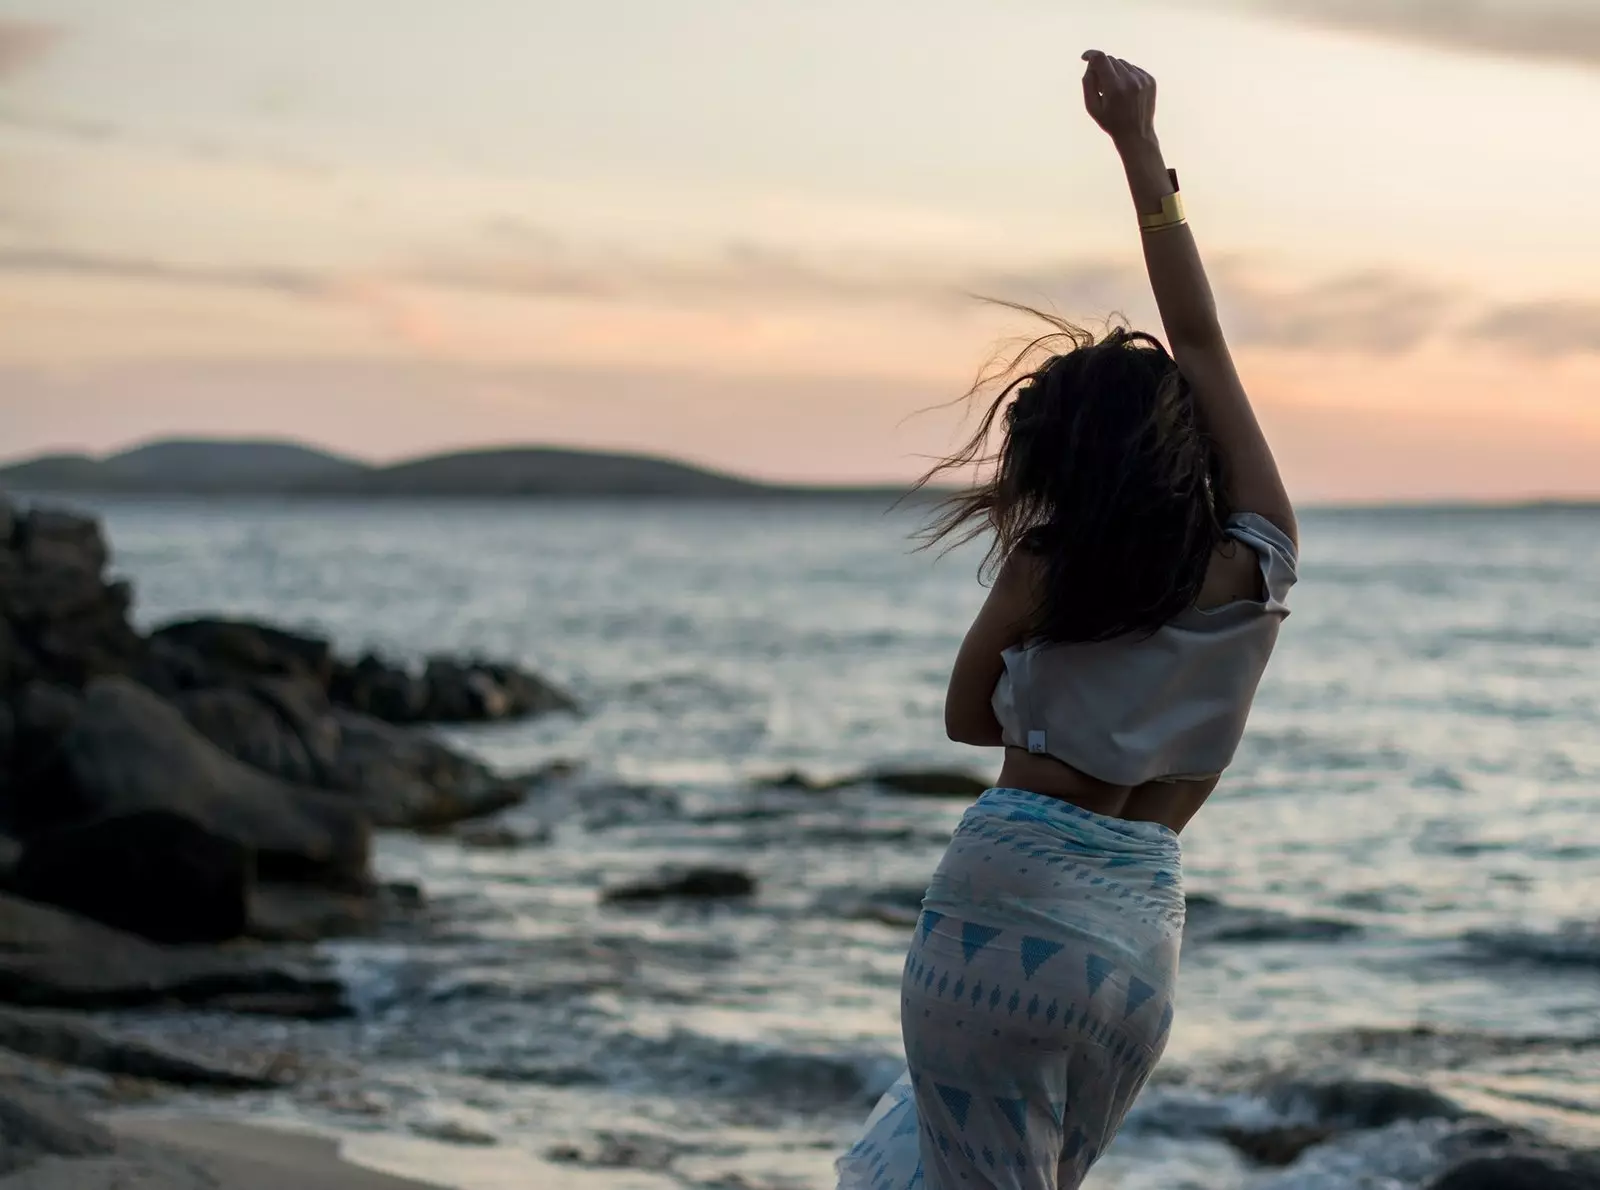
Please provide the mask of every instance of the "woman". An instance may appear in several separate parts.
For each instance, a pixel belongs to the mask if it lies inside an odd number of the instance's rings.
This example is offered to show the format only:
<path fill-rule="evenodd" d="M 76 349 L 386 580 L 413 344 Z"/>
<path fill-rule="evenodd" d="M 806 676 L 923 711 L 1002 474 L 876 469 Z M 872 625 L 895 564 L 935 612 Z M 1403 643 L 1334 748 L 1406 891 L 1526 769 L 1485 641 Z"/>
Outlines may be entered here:
<path fill-rule="evenodd" d="M 1005 748 L 999 782 L 967 812 L 928 888 L 902 979 L 902 1025 L 909 1069 L 873 1111 L 864 1137 L 838 1164 L 843 1190 L 1075 1188 L 1111 1140 L 1162 1052 L 1170 1025 L 1184 911 L 1178 833 L 1202 806 L 1235 751 L 1295 579 L 1297 526 L 1290 501 L 1227 349 L 1203 267 L 1154 131 L 1155 81 L 1136 66 L 1091 50 L 1083 83 L 1087 110 L 1118 148 L 1139 217 L 1146 264 L 1172 355 L 1150 336 L 1118 330 L 1099 341 L 1062 323 L 1022 354 L 969 446 L 933 471 L 991 461 L 989 477 L 951 502 L 931 536 L 993 534 L 994 586 L 959 650 L 947 694 L 946 730 L 957 742 Z M 997 418 L 1004 434 L 997 454 L 984 454 Z"/>

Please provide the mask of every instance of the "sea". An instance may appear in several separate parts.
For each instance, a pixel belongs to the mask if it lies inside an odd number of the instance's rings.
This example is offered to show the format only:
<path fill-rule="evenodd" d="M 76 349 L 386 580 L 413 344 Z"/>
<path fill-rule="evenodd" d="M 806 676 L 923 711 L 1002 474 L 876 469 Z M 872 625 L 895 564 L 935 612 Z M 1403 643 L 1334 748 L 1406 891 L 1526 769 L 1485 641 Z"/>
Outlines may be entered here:
<path fill-rule="evenodd" d="M 897 988 L 916 903 L 964 804 L 853 787 L 823 793 L 772 782 L 794 771 L 817 783 L 870 769 L 942 767 L 993 777 L 999 757 L 943 738 L 941 700 L 956 645 L 984 595 L 973 548 L 941 557 L 914 549 L 915 513 L 865 500 L 774 502 L 272 503 L 100 502 L 118 572 L 134 581 L 142 626 L 197 612 L 262 617 L 405 660 L 453 651 L 519 660 L 575 693 L 582 713 L 446 733 L 505 772 L 571 765 L 500 822 L 512 846 L 474 847 L 458 836 L 386 835 L 377 848 L 381 876 L 422 886 L 428 907 L 412 926 L 319 947 L 350 986 L 357 1015 L 322 1024 L 143 1012 L 123 1026 L 215 1052 L 272 1053 L 298 1077 L 287 1091 L 194 1102 L 204 1110 L 337 1136 L 356 1159 L 463 1190 L 558 1186 L 610 1190 L 819 1190 L 833 1185 L 832 1162 L 901 1067 Z M 1164 1062 L 1088 1183 L 1093 1190 L 1413 1190 L 1444 1166 L 1466 1110 L 1576 1146 L 1600 1142 L 1600 507 L 1307 510 L 1300 584 L 1234 766 L 1182 839 L 1190 908 L 1175 1023 Z M 739 868 L 757 881 L 756 895 L 736 902 L 625 907 L 605 903 L 604 890 L 684 864 Z M 1321 1142 L 1261 1165 L 1248 1139 L 1310 1128 Z"/>

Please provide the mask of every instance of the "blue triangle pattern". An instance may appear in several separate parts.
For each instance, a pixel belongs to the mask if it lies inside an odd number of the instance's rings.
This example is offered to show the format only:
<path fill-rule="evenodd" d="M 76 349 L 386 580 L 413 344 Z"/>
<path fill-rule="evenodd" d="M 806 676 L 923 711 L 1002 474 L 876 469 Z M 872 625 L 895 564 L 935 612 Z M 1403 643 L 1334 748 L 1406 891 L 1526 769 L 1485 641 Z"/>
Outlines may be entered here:
<path fill-rule="evenodd" d="M 1156 994 L 1156 988 L 1135 977 L 1130 980 L 1125 1011 L 1125 1019 L 1129 1017 L 1151 998 Z"/>
<path fill-rule="evenodd" d="M 1095 954 L 1091 954 L 1087 957 L 1086 966 L 1089 994 L 1093 996 L 1110 973 L 1115 969 L 1113 964 L 1103 957 Z"/>
<path fill-rule="evenodd" d="M 924 943 L 934 928 L 943 920 L 944 914 L 935 911 L 924 909 L 921 916 L 921 933 Z"/>
<path fill-rule="evenodd" d="M 1003 932 L 1000 928 L 985 926 L 977 923 L 967 922 L 962 926 L 962 946 L 965 960 L 970 963 L 976 954 L 993 939 Z"/>
<path fill-rule="evenodd" d="M 937 1092 L 957 1124 L 964 1129 L 966 1125 L 971 1103 L 971 1094 L 965 1090 L 940 1084 L 935 1084 Z"/>
<path fill-rule="evenodd" d="M 1019 1098 L 1010 1099 L 996 1097 L 994 1101 L 999 1110 L 1012 1125 L 1020 1139 L 1026 1139 L 1027 1131 L 1027 1120 L 1026 1116 L 1027 1100 Z"/>
<path fill-rule="evenodd" d="M 1026 978 L 1031 979 L 1039 967 L 1046 961 L 1064 949 L 1064 945 L 1050 940 L 1031 936 L 1024 936 L 1021 942 L 1019 953 Z"/>

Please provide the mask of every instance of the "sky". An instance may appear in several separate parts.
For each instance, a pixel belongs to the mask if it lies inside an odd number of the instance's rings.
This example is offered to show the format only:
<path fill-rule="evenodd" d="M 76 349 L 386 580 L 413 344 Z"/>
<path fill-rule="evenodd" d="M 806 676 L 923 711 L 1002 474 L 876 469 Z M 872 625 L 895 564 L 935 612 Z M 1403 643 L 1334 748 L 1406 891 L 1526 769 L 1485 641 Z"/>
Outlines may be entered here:
<path fill-rule="evenodd" d="M 551 443 L 658 452 L 773 479 L 854 482 L 903 480 L 954 444 L 965 410 L 953 404 L 997 344 L 1030 328 L 971 295 L 1022 300 L 1092 324 L 1114 313 L 1154 326 L 1131 210 L 1112 148 L 1081 110 L 1079 53 L 1092 45 L 1146 65 L 1161 81 L 1159 127 L 1213 275 L 1227 332 L 1296 497 L 1313 501 L 1600 496 L 1600 160 L 1580 131 L 1600 127 L 1600 0 L 1096 0 L 276 0 L 0 0 L 0 454 L 112 449 L 165 434 L 291 437 L 376 460 L 473 445 Z"/>

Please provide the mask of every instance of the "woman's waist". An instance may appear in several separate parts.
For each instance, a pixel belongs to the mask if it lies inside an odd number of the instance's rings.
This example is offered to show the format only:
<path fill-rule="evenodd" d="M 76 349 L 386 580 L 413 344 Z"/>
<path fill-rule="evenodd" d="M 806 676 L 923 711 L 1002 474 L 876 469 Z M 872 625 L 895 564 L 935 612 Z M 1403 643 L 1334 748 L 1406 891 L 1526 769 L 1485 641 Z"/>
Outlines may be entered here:
<path fill-rule="evenodd" d="M 1031 754 L 1021 748 L 1007 747 L 997 785 L 1061 801 L 1092 814 L 1132 823 L 1154 824 L 1178 833 L 1216 786 L 1220 774 L 1163 776 L 1141 785 L 1116 784 L 1096 778 L 1053 756 Z"/>

